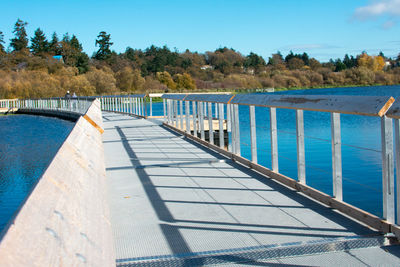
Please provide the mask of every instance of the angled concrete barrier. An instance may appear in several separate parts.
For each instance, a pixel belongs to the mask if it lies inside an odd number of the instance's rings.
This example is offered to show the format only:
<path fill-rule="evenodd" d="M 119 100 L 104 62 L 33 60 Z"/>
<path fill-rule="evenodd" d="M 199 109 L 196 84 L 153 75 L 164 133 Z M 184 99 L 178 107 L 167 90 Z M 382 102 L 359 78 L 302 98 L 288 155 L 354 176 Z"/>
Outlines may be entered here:
<path fill-rule="evenodd" d="M 115 266 L 115 255 L 113 245 L 106 191 L 106 182 L 103 145 L 100 130 L 102 125 L 99 101 L 97 99 L 88 111 L 87 115 L 98 127 L 83 117 L 79 118 L 75 126 L 66 140 L 24 204 L 5 234 L 0 244 L 0 266 Z"/>

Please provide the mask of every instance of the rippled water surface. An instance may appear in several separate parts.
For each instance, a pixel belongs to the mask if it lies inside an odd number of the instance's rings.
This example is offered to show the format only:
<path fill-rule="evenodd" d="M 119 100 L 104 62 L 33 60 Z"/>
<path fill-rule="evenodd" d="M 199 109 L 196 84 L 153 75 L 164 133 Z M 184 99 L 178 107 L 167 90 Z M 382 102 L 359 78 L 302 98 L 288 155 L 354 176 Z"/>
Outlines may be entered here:
<path fill-rule="evenodd" d="M 33 187 L 38 179 L 43 173 L 62 144 L 74 126 L 72 122 L 59 119 L 39 116 L 17 115 L 12 115 L 8 116 L 0 116 L 0 231 L 4 228 L 9 220 L 18 209 L 21 204 Z"/>

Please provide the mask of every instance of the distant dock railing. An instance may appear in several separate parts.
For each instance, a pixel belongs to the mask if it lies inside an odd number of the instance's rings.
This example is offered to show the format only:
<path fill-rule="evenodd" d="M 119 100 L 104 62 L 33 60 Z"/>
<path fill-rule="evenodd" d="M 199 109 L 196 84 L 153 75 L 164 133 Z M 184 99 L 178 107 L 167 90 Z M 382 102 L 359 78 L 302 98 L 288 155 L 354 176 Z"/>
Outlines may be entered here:
<path fill-rule="evenodd" d="M 18 99 L 0 99 L 0 109 L 3 110 L 7 111 L 8 109 L 13 108 L 16 106 L 16 101 L 17 103 Z"/>
<path fill-rule="evenodd" d="M 106 111 L 115 112 L 133 115 L 146 118 L 147 116 L 147 109 L 146 94 L 134 94 L 132 95 L 120 95 L 100 96 L 98 97 L 101 103 L 102 110 Z"/>
<path fill-rule="evenodd" d="M 27 112 L 39 112 L 44 115 L 51 115 L 50 113 L 58 112 L 65 117 L 76 118 L 80 116 L 85 114 L 93 102 L 97 98 L 93 97 L 71 97 L 65 98 L 52 98 L 30 99 L 22 99 L 4 100 L 0 100 L 0 108 L 3 108 L 4 112 L 12 111 Z"/>
<path fill-rule="evenodd" d="M 400 237 L 400 175 L 400 101 L 394 103 L 394 98 L 387 96 L 346 96 L 324 95 L 272 95 L 248 94 L 226 95 L 188 94 L 163 94 L 164 114 L 164 124 L 176 131 L 233 159 L 309 196 L 356 219 L 374 228 L 387 233 L 392 232 Z M 383 217 L 381 218 L 351 205 L 343 201 L 341 136 L 340 119 L 340 114 L 348 114 L 378 117 L 381 122 L 381 141 Z M 331 196 L 307 185 L 306 174 L 303 110 L 310 111 L 327 112 L 331 114 L 332 180 L 333 195 Z M 293 109 L 296 115 L 297 172 L 297 180 L 291 178 L 279 173 L 277 126 L 276 109 Z M 271 169 L 258 164 L 257 151 L 257 143 L 259 138 L 256 134 L 255 106 L 269 108 L 270 124 L 270 137 Z M 240 136 L 240 123 L 243 118 L 239 118 L 239 106 L 248 106 L 248 118 L 250 122 L 250 136 L 251 160 L 245 158 L 241 155 Z M 231 144 L 224 148 L 223 138 L 220 138 L 219 146 L 214 145 L 214 131 L 217 130 L 221 136 L 223 132 L 222 123 L 226 117 L 227 123 L 227 129 L 231 134 Z M 215 108 L 214 116 L 220 121 L 219 129 L 212 129 L 213 112 Z M 210 122 L 208 141 L 205 139 L 204 122 Z M 396 157 L 394 157 L 393 130 L 393 118 L 395 122 Z M 395 189 L 394 162 L 395 158 L 397 169 L 397 198 Z M 397 205 L 397 222 L 395 208 Z"/>

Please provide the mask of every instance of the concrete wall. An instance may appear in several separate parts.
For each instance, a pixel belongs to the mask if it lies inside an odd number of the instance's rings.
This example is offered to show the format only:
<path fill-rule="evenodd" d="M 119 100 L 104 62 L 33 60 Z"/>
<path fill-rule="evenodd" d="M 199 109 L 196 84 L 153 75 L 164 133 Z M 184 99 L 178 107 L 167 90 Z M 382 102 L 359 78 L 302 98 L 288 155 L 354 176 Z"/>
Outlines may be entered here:
<path fill-rule="evenodd" d="M 115 254 L 113 245 L 106 191 L 106 182 L 103 146 L 102 142 L 101 131 L 86 119 L 81 117 L 30 195 L 11 225 L 0 243 L 0 266 L 115 266 Z M 101 111 L 97 100 L 87 113 L 96 124 L 101 125 Z"/>

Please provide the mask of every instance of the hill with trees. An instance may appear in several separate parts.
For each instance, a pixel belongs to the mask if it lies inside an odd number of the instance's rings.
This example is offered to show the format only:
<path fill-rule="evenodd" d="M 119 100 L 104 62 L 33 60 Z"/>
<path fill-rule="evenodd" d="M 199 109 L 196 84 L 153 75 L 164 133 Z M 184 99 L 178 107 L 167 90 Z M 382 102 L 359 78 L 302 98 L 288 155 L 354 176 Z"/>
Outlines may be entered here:
<path fill-rule="evenodd" d="M 356 56 L 345 55 L 342 59 L 332 59 L 328 62 L 320 62 L 306 53 L 298 54 L 291 52 L 285 56 L 278 52 L 266 59 L 252 52 L 248 55 L 244 55 L 234 49 L 225 47 L 203 53 L 188 51 L 180 52 L 170 49 L 166 46 L 158 47 L 153 45 L 143 50 L 129 47 L 122 53 L 117 53 L 111 49 L 112 45 L 111 35 L 104 31 L 99 33 L 95 42 L 98 49 L 91 57 L 85 53 L 77 36 L 66 33 L 61 38 L 54 32 L 49 40 L 40 27 L 35 31 L 33 36 L 29 39 L 26 32 L 27 23 L 19 19 L 14 25 L 13 36 L 7 49 L 3 34 L 0 30 L 0 98 L 29 98 L 63 96 L 67 90 L 74 92 L 79 95 L 122 94 L 144 92 L 178 92 L 198 90 L 220 90 L 264 88 L 306 88 L 332 86 L 372 85 L 376 84 L 389 85 L 400 83 L 400 55 L 396 58 L 387 58 L 382 52 L 378 55 L 368 55 L 365 51 Z"/>

